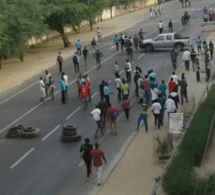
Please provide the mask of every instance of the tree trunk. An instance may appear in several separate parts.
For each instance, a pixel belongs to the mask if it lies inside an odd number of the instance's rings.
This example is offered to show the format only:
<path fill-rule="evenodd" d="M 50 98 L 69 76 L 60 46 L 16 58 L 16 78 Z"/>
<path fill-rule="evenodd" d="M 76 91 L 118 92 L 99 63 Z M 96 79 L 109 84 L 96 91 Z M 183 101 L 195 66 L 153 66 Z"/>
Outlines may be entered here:
<path fill-rule="evenodd" d="M 65 49 L 67 47 L 69 47 L 69 43 L 70 44 L 68 39 L 63 29 L 60 33 L 64 44 Z"/>
<path fill-rule="evenodd" d="M 112 15 L 112 7 L 110 7 L 110 12 L 111 20 L 113 16 Z"/>
<path fill-rule="evenodd" d="M 0 55 L 0 69 L 2 69 L 2 55 Z"/>
<path fill-rule="evenodd" d="M 23 62 L 24 60 L 24 56 L 21 52 L 18 57 L 19 57 L 20 61 Z"/>
<path fill-rule="evenodd" d="M 89 20 L 90 24 L 90 29 L 92 32 L 93 28 L 93 23 L 91 19 Z"/>

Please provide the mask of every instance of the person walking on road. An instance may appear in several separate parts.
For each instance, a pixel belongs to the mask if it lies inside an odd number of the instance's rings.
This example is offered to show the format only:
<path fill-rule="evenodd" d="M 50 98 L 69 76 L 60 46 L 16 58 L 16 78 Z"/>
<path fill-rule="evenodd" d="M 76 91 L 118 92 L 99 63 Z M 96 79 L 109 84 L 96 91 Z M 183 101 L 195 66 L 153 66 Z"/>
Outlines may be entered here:
<path fill-rule="evenodd" d="M 94 37 L 92 41 L 91 40 L 91 45 L 94 51 L 94 53 L 95 53 L 97 49 L 96 45 L 96 41 Z"/>
<path fill-rule="evenodd" d="M 87 73 L 84 77 L 84 79 L 85 83 L 88 88 L 89 101 L 91 101 L 91 89 L 90 91 L 91 87 L 91 81 L 89 77 L 88 78 L 88 74 Z"/>
<path fill-rule="evenodd" d="M 143 32 L 142 28 L 141 28 L 138 34 L 139 34 L 139 38 L 141 41 L 144 40 L 144 35 L 143 37 L 144 32 Z"/>
<path fill-rule="evenodd" d="M 176 63 L 177 58 L 177 54 L 175 50 L 175 49 L 174 47 L 171 51 L 170 55 L 173 67 L 174 70 L 176 70 L 176 66 L 177 62 Z"/>
<path fill-rule="evenodd" d="M 57 62 L 59 66 L 59 72 L 61 73 L 62 72 L 63 60 L 63 56 L 60 51 L 57 56 Z"/>
<path fill-rule="evenodd" d="M 102 43 L 103 42 L 102 37 L 102 32 L 100 28 L 98 26 L 97 31 L 97 35 L 99 44 L 101 42 Z"/>
<path fill-rule="evenodd" d="M 115 107 L 111 106 L 111 104 L 110 104 L 106 114 L 107 118 L 108 117 L 111 133 L 111 135 L 117 135 L 116 126 L 117 117 L 119 112 L 119 110 Z"/>
<path fill-rule="evenodd" d="M 124 78 L 123 77 L 122 82 L 120 89 L 122 94 L 123 99 L 128 99 L 129 93 L 129 87 L 127 83 L 126 83 Z"/>
<path fill-rule="evenodd" d="M 171 20 L 170 20 L 168 24 L 170 34 L 171 33 L 173 33 L 173 24 Z"/>
<path fill-rule="evenodd" d="M 125 38 L 124 34 L 121 34 L 120 39 L 119 39 L 121 47 L 121 51 L 124 51 L 125 42 Z"/>
<path fill-rule="evenodd" d="M 143 120 L 145 127 L 145 132 L 148 133 L 148 127 L 147 116 L 147 112 L 148 106 L 146 104 L 142 104 L 142 110 L 137 121 L 137 125 L 136 130 L 139 130 L 139 128 L 141 120 Z"/>
<path fill-rule="evenodd" d="M 110 106 L 110 92 L 108 87 L 108 83 L 106 82 L 105 81 L 105 85 L 103 89 L 104 95 L 104 97 L 107 103 L 108 107 Z"/>
<path fill-rule="evenodd" d="M 62 75 L 60 83 L 61 97 L 62 104 L 66 104 L 65 98 L 66 100 L 65 95 L 66 87 L 63 76 Z"/>
<path fill-rule="evenodd" d="M 93 55 L 96 60 L 97 68 L 97 69 L 101 68 L 101 57 L 103 57 L 103 55 L 99 50 L 98 48 L 97 50 L 94 55 Z"/>
<path fill-rule="evenodd" d="M 88 90 L 88 86 L 84 83 L 86 82 L 83 82 L 81 88 L 80 88 L 82 100 L 83 100 L 83 109 L 86 110 L 88 105 L 88 99 L 89 95 Z"/>
<path fill-rule="evenodd" d="M 75 52 L 73 56 L 73 61 L 74 65 L 75 73 L 79 72 L 79 55 L 78 57 L 77 52 Z"/>
<path fill-rule="evenodd" d="M 152 105 L 152 110 L 154 117 L 154 123 L 156 127 L 157 125 L 158 129 L 160 129 L 161 121 L 161 112 L 162 108 L 160 103 L 159 103 L 157 99 L 156 99 Z"/>
<path fill-rule="evenodd" d="M 86 48 L 85 46 L 82 52 L 83 52 L 83 54 L 85 62 L 85 66 L 87 66 L 87 60 L 89 53 L 87 49 Z"/>
<path fill-rule="evenodd" d="M 202 41 L 199 36 L 198 39 L 196 41 L 197 48 L 198 54 L 202 49 Z"/>
<path fill-rule="evenodd" d="M 145 77 L 142 83 L 142 87 L 144 91 L 145 101 L 146 104 L 149 105 L 150 105 L 150 89 L 148 75 L 145 75 Z"/>
<path fill-rule="evenodd" d="M 195 65 L 196 67 L 196 62 L 197 56 L 196 52 L 193 47 L 192 50 L 190 53 L 190 57 L 192 62 L 193 70 L 194 72 L 196 68 Z"/>
<path fill-rule="evenodd" d="M 102 134 L 103 135 L 104 135 L 101 121 L 101 111 L 98 107 L 98 104 L 94 110 L 93 108 L 93 112 L 92 110 L 91 114 L 93 117 L 97 124 L 97 129 L 95 134 L 95 138 L 97 138 L 97 134 L 99 130 L 99 128 Z"/>
<path fill-rule="evenodd" d="M 114 68 L 114 72 L 116 78 L 119 74 L 119 66 L 117 61 L 115 61 Z"/>
<path fill-rule="evenodd" d="M 206 77 L 207 75 L 206 81 L 209 81 L 211 76 L 211 64 L 210 59 L 208 53 L 207 55 L 206 59 L 207 57 L 206 62 L 207 60 L 206 69 Z"/>
<path fill-rule="evenodd" d="M 39 83 L 41 94 L 40 102 L 44 102 L 45 100 L 46 93 L 45 90 L 45 84 L 42 77 L 40 77 Z"/>
<path fill-rule="evenodd" d="M 139 39 L 137 35 L 135 34 L 134 38 L 133 39 L 134 44 L 135 48 L 136 53 L 138 50 Z"/>
<path fill-rule="evenodd" d="M 96 167 L 97 176 L 98 176 L 97 186 L 103 185 L 102 184 L 102 179 L 101 181 L 102 177 L 101 179 L 102 175 L 102 158 L 107 165 L 106 157 L 105 159 L 104 153 L 103 151 L 99 149 L 99 144 L 97 143 L 95 143 L 95 149 L 91 150 L 91 153 L 90 154 L 93 160 L 93 164 L 95 168 Z"/>
<path fill-rule="evenodd" d="M 91 143 L 90 144 L 90 140 L 89 138 L 85 138 L 84 142 L 85 143 L 81 145 L 80 150 L 81 157 L 84 161 L 87 169 L 87 176 L 86 180 L 88 181 L 91 173 L 92 163 L 91 151 L 93 150 L 93 147 Z"/>
<path fill-rule="evenodd" d="M 164 114 L 165 106 L 166 98 L 163 98 L 165 97 L 161 95 L 163 94 L 159 94 L 158 97 L 158 101 L 160 104 L 162 109 L 160 111 L 160 123 L 162 127 L 163 125 Z"/>
<path fill-rule="evenodd" d="M 175 103 L 175 102 L 171 97 L 171 95 L 169 95 L 168 98 L 165 103 L 165 108 L 168 114 L 168 118 L 169 117 L 170 113 L 176 113 L 177 109 Z"/>
<path fill-rule="evenodd" d="M 131 73 L 132 69 L 131 68 L 131 64 L 127 58 L 125 65 L 126 76 L 127 78 L 127 82 L 130 82 L 131 80 Z"/>
<path fill-rule="evenodd" d="M 99 100 L 97 107 L 98 105 L 98 107 L 101 111 L 101 120 L 103 127 L 104 128 L 105 128 L 106 120 L 106 114 L 108 109 L 108 105 L 107 105 L 106 101 L 101 100 L 100 102 Z"/>
<path fill-rule="evenodd" d="M 190 57 L 190 51 L 189 53 L 188 49 L 186 49 L 183 54 L 182 57 L 182 59 L 185 63 L 185 70 L 189 71 L 189 67 Z"/>
<path fill-rule="evenodd" d="M 214 46 L 214 45 L 211 40 L 209 43 L 209 49 L 210 53 L 211 61 L 213 60 Z"/>
<path fill-rule="evenodd" d="M 78 94 L 78 98 L 80 98 L 81 92 L 81 87 L 83 84 L 84 80 L 81 73 L 80 72 L 78 79 L 77 77 L 77 82 Z"/>
<path fill-rule="evenodd" d="M 158 10 L 158 7 L 156 6 L 155 5 L 154 12 L 157 19 Z"/>
<path fill-rule="evenodd" d="M 49 79 L 51 75 L 48 71 L 49 70 L 45 70 L 44 81 L 45 85 L 45 89 L 46 97 L 50 96 L 48 95 L 48 91 L 50 87 Z"/>
<path fill-rule="evenodd" d="M 53 100 L 54 100 L 54 96 L 55 88 L 54 81 L 52 77 L 52 76 L 49 77 L 50 89 L 50 95 L 49 95 L 52 99 Z"/>
<path fill-rule="evenodd" d="M 114 42 L 116 46 L 116 51 L 120 50 L 119 49 L 119 36 L 116 34 L 114 38 Z"/>
<path fill-rule="evenodd" d="M 129 117 L 129 112 L 130 104 L 128 100 L 129 99 L 124 99 L 123 101 L 123 105 L 125 113 L 126 118 L 128 121 Z"/>
<path fill-rule="evenodd" d="M 150 19 L 153 18 L 153 14 L 151 6 L 150 7 L 149 11 L 150 13 Z"/>
<path fill-rule="evenodd" d="M 181 100 L 181 104 L 182 106 L 184 101 L 183 100 L 185 97 L 186 101 L 187 102 L 188 102 L 187 93 L 187 87 L 188 85 L 186 81 L 182 75 L 182 77 L 180 81 L 179 80 L 180 90 Z"/>
<path fill-rule="evenodd" d="M 118 100 L 121 100 L 121 84 L 122 82 L 120 78 L 120 75 L 118 74 L 115 79 L 115 83 L 118 93 L 117 98 L 118 96 Z"/>
<path fill-rule="evenodd" d="M 163 32 L 163 24 L 161 20 L 158 24 L 159 33 L 162 34 Z"/>
<path fill-rule="evenodd" d="M 68 98 L 68 84 L 69 86 L 68 80 L 68 76 L 63 72 L 62 71 L 62 76 L 64 80 L 66 88 L 65 93 L 65 97 L 67 101 Z"/>
<path fill-rule="evenodd" d="M 166 99 L 166 93 L 167 87 L 163 79 L 162 82 L 159 86 L 160 93 L 162 96 L 163 97 Z"/>
<path fill-rule="evenodd" d="M 103 100 L 104 98 L 104 90 L 105 82 L 103 79 L 102 82 L 99 86 L 100 95 L 100 99 Z"/>
<path fill-rule="evenodd" d="M 161 17 L 162 9 L 160 5 L 159 4 L 158 11 L 158 12 Z"/>
<path fill-rule="evenodd" d="M 77 55 L 79 52 L 80 57 L 81 55 L 81 51 L 82 47 L 81 42 L 78 38 L 78 41 L 76 43 Z"/>
<path fill-rule="evenodd" d="M 173 92 L 176 88 L 177 86 L 177 84 L 173 81 L 173 77 L 171 77 L 169 82 L 168 85 L 169 89 L 169 93 Z"/>

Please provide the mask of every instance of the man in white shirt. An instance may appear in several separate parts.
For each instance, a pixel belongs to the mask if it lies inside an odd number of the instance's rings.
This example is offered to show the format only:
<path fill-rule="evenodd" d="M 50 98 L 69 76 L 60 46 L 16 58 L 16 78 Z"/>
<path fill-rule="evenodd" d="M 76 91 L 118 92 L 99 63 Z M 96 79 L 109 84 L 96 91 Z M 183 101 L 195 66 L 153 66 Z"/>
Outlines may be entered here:
<path fill-rule="evenodd" d="M 91 114 L 96 122 L 97 124 L 97 129 L 95 134 L 95 138 L 97 138 L 97 134 L 100 128 L 102 135 L 104 135 L 101 122 L 101 111 L 98 107 L 97 105 L 96 107 L 91 113 Z"/>
<path fill-rule="evenodd" d="M 115 84 L 118 91 L 118 100 L 121 100 L 121 91 L 120 86 L 121 88 L 121 82 L 120 75 L 118 74 L 115 79 Z"/>
<path fill-rule="evenodd" d="M 63 77 L 66 88 L 65 93 L 65 98 L 68 99 L 68 77 L 63 71 L 62 76 Z"/>
<path fill-rule="evenodd" d="M 187 48 L 186 51 L 185 50 L 182 56 L 182 59 L 185 63 L 185 70 L 189 71 L 189 65 L 190 57 L 190 53 Z"/>
<path fill-rule="evenodd" d="M 45 89 L 45 85 L 42 77 L 40 77 L 39 85 L 40 87 L 41 95 L 40 102 L 44 102 L 45 98 L 45 93 L 46 95 Z"/>
<path fill-rule="evenodd" d="M 156 101 L 158 98 L 158 89 L 156 88 L 153 87 L 155 86 L 151 86 L 150 93 L 151 91 L 151 101 L 152 103 L 156 102 Z"/>
<path fill-rule="evenodd" d="M 177 111 L 175 103 L 173 99 L 172 100 L 170 95 L 169 94 L 167 101 L 166 99 L 165 107 L 166 111 L 167 111 L 169 117 L 170 112 L 171 113 L 175 113 Z"/>
<path fill-rule="evenodd" d="M 159 127 L 157 128 L 160 129 L 161 121 L 161 110 L 162 108 L 160 103 L 156 100 L 155 101 L 152 105 L 152 110 L 154 117 L 155 126 Z"/>
<path fill-rule="evenodd" d="M 158 24 L 159 33 L 162 34 L 163 30 L 163 24 L 161 20 Z"/>
<path fill-rule="evenodd" d="M 132 69 L 131 68 L 131 64 L 127 58 L 125 65 L 125 68 L 127 80 L 127 82 L 131 81 L 131 73 Z"/>
<path fill-rule="evenodd" d="M 98 42 L 103 42 L 102 37 L 102 33 L 100 28 L 98 26 L 97 31 Z"/>
<path fill-rule="evenodd" d="M 46 97 L 48 97 L 48 91 L 50 86 L 49 83 L 49 79 L 51 75 L 48 71 L 49 70 L 45 70 L 44 80 L 45 88 Z"/>

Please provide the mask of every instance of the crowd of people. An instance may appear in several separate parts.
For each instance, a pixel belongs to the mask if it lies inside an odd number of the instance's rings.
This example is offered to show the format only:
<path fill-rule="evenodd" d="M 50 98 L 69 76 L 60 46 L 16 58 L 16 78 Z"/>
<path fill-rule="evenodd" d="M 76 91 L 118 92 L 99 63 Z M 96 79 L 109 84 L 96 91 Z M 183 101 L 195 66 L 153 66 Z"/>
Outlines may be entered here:
<path fill-rule="evenodd" d="M 141 121 L 143 121 L 146 133 L 149 131 L 147 119 L 148 110 L 150 107 L 154 117 L 154 124 L 157 129 L 163 128 L 165 109 L 168 115 L 177 112 L 178 105 L 188 101 L 187 90 L 187 86 L 188 86 L 185 73 L 182 73 L 181 77 L 178 76 L 175 71 L 177 69 L 178 65 L 177 61 L 180 51 L 175 47 L 171 50 L 170 55 L 174 71 L 168 80 L 163 79 L 161 83 L 159 83 L 157 74 L 151 69 L 144 75 L 140 66 L 133 67 L 133 52 L 138 52 L 139 44 L 144 38 L 144 33 L 142 27 L 137 34 L 135 34 L 133 38 L 124 34 L 115 34 L 113 38 L 113 42 L 116 46 L 116 51 L 120 50 L 125 53 L 126 58 L 124 66 L 125 78 L 121 78 L 119 66 L 117 60 L 113 66 L 113 70 L 115 77 L 115 83 L 117 94 L 117 98 L 122 106 L 127 120 L 129 120 L 130 103 L 129 98 L 131 90 L 129 88 L 129 83 L 132 82 L 132 77 L 135 85 L 135 94 L 141 106 L 141 111 L 137 119 L 136 130 L 139 130 Z M 98 87 L 100 95 L 100 100 L 93 110 L 90 112 L 97 125 L 94 137 L 97 138 L 99 132 L 104 135 L 105 122 L 109 120 L 110 134 L 115 136 L 118 134 L 116 124 L 120 109 L 111 105 L 111 100 L 110 95 L 115 93 L 110 91 L 107 81 L 103 80 Z M 82 99 L 83 103 L 83 110 L 87 110 L 88 106 L 88 102 L 91 102 L 91 80 L 87 74 L 82 75 L 79 65 L 81 56 L 84 57 L 85 66 L 88 66 L 88 59 L 89 53 L 86 47 L 82 48 L 82 44 L 80 40 L 77 40 L 76 45 L 76 51 L 72 57 L 75 73 L 79 73 L 77 80 L 77 97 Z M 187 48 L 182 55 L 182 60 L 185 64 L 185 70 L 189 72 L 189 65 L 191 60 L 193 67 L 193 69 L 196 73 L 197 81 L 200 82 L 200 67 L 198 61 L 197 55 L 202 49 L 207 50 L 210 52 L 207 56 L 207 63 L 206 67 L 207 79 L 209 81 L 211 65 L 210 62 L 213 58 L 214 45 L 211 41 L 208 45 L 202 42 L 199 36 L 196 41 L 197 53 L 193 48 L 190 52 Z M 94 150 L 89 138 L 86 138 L 80 149 L 81 155 L 87 167 L 87 179 L 88 181 L 91 173 L 91 162 L 93 158 L 93 165 L 97 168 L 98 174 L 98 185 L 101 185 L 102 159 L 106 162 L 103 151 L 99 149 L 99 144 L 96 142 Z M 40 78 L 39 84 L 40 84 L 41 97 L 40 101 L 44 102 L 46 97 L 50 97 L 54 101 L 55 88 L 56 88 L 51 74 L 46 69 L 44 76 Z M 60 87 L 62 104 L 65 104 L 68 99 L 68 77 L 64 71 L 63 73 L 63 55 L 59 52 L 57 56 L 57 63 L 59 66 L 59 71 L 61 75 L 61 79 L 59 83 Z M 96 40 L 94 37 L 90 43 L 91 47 L 92 45 L 93 55 L 96 61 L 97 70 L 101 68 L 101 58 L 103 57 L 103 53 L 98 49 Z M 99 43 L 103 43 L 102 32 L 98 26 L 96 33 Z M 161 15 L 161 6 L 154 8 L 155 16 Z M 159 33 L 163 33 L 163 24 L 161 21 L 158 23 Z M 169 22 L 169 32 L 173 32 L 173 25 L 171 19 Z M 185 11 L 185 24 L 187 24 L 190 18 L 186 19 L 189 14 Z M 150 16 L 153 16 L 151 7 L 150 9 Z M 191 6 L 188 0 L 188 6 Z"/>

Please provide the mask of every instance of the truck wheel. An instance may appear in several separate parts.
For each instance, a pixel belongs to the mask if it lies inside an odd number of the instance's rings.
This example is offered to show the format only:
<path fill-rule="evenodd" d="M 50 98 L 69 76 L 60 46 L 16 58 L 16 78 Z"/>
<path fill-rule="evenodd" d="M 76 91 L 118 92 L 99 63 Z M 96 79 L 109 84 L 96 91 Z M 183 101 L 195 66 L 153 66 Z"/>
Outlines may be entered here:
<path fill-rule="evenodd" d="M 179 43 L 174 46 L 180 51 L 182 51 L 184 47 L 185 46 L 181 43 Z"/>
<path fill-rule="evenodd" d="M 146 53 L 147 52 L 151 52 L 153 49 L 152 45 L 146 45 L 145 48 Z"/>

